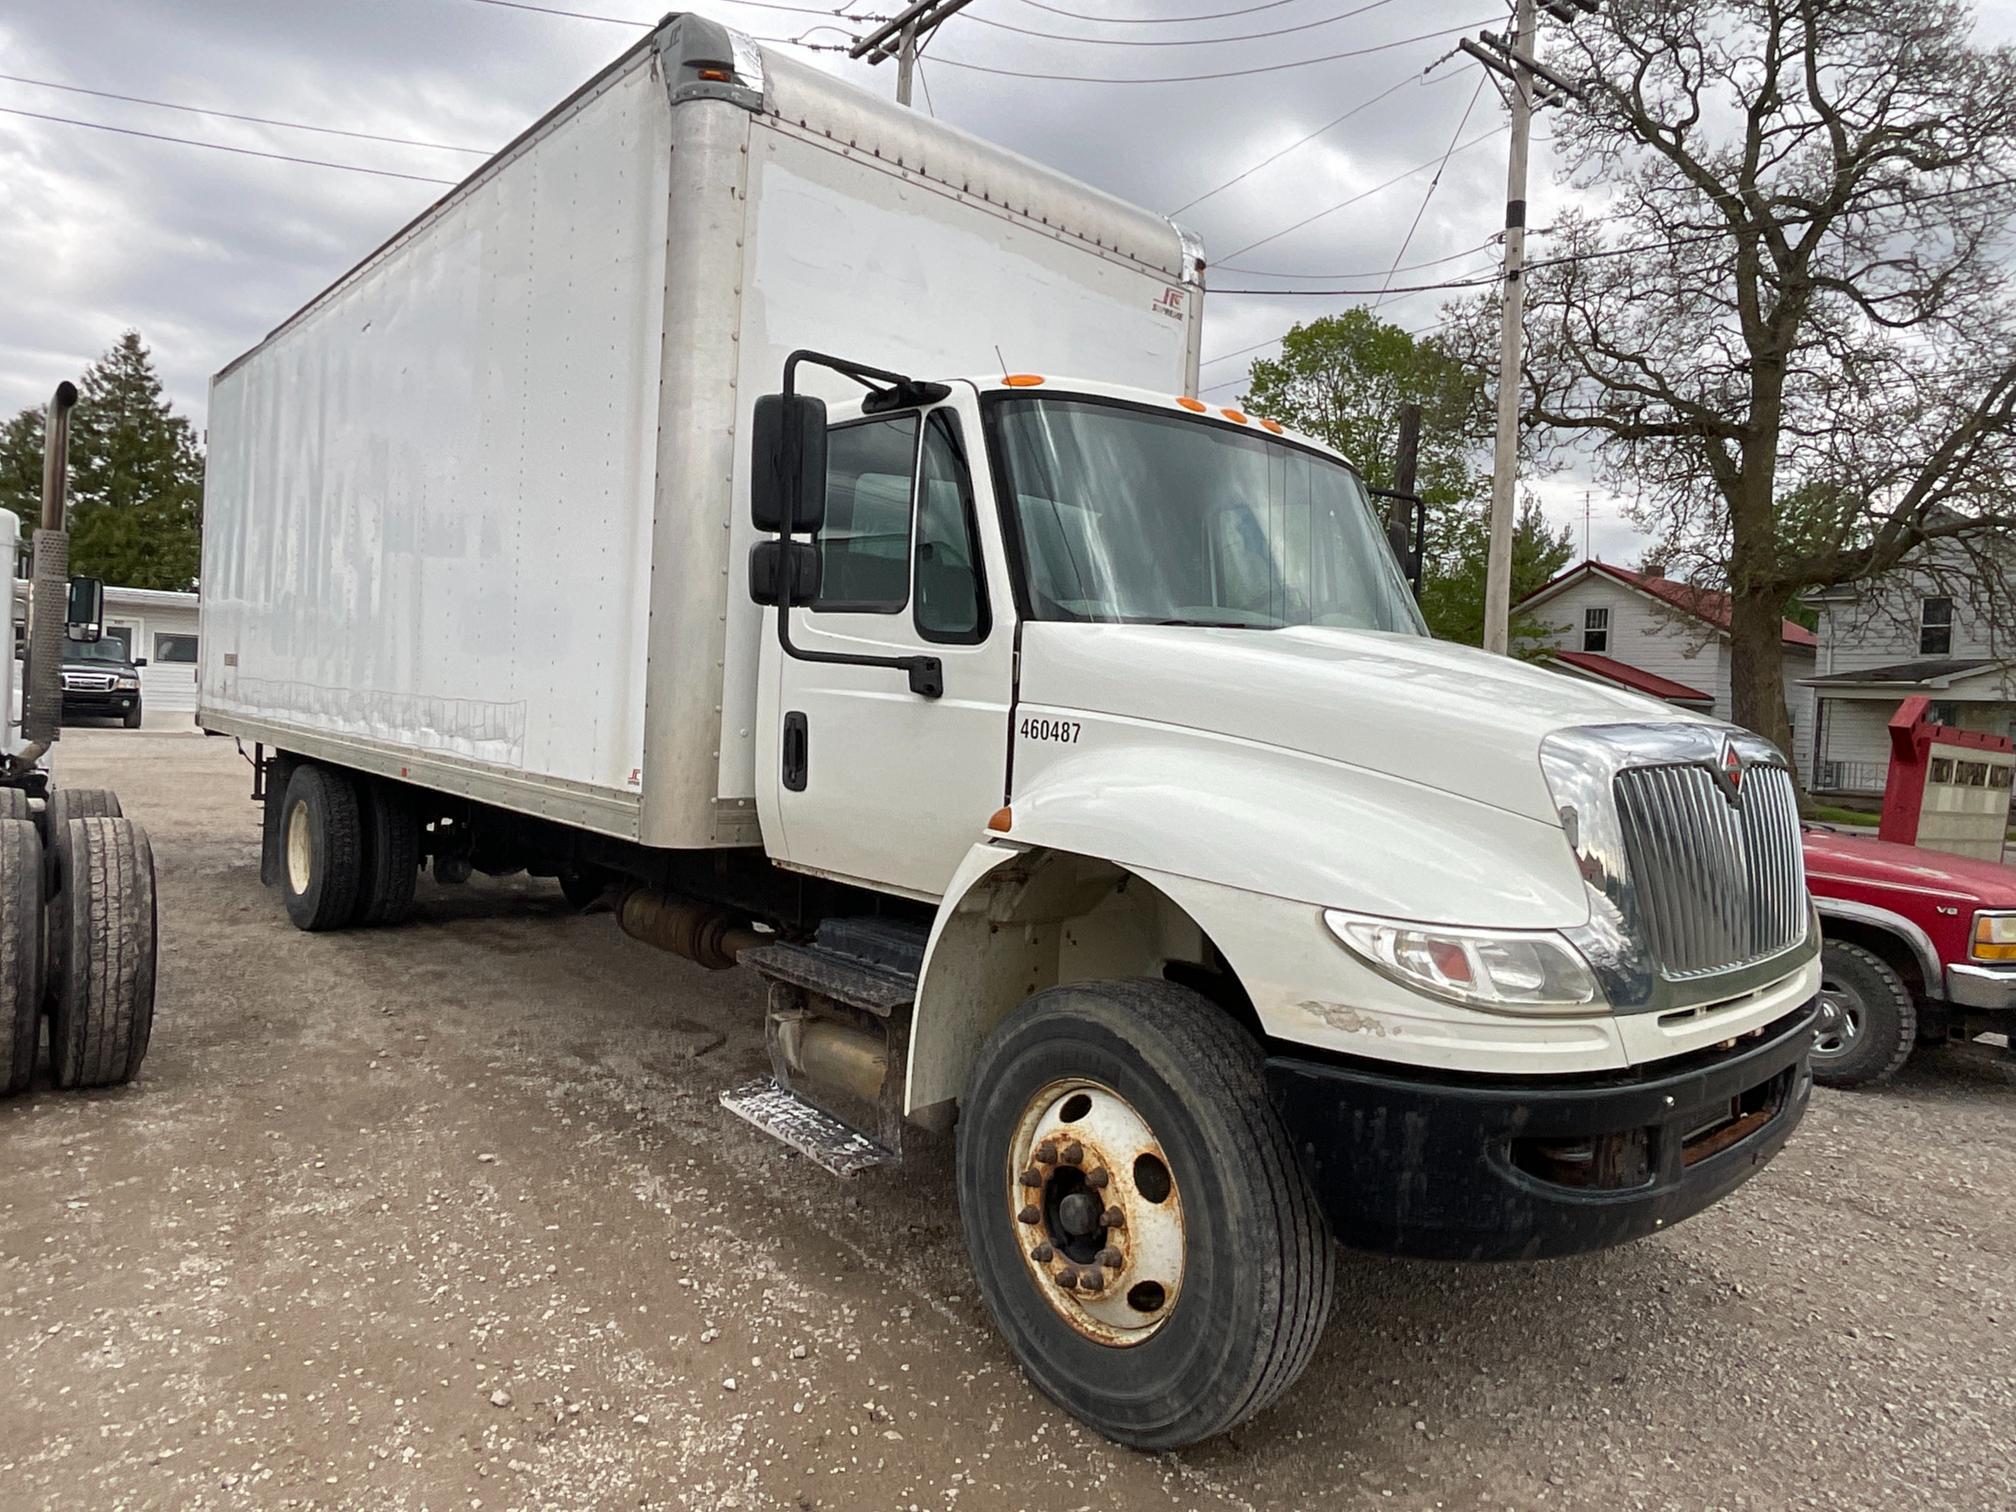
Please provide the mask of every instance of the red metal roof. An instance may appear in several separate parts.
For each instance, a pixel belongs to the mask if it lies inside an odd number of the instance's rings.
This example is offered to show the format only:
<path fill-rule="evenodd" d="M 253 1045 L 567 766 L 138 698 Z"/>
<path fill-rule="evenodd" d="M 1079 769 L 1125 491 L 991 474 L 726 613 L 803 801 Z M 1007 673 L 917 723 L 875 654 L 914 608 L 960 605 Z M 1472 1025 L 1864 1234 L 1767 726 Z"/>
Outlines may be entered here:
<path fill-rule="evenodd" d="M 1601 654 L 1560 649 L 1548 652 L 1551 659 L 1562 662 L 1617 684 L 1669 702 L 1713 704 L 1713 695 L 1673 680 L 1665 678 Z"/>
<path fill-rule="evenodd" d="M 1645 593 L 1726 633 L 1731 623 L 1732 601 L 1727 593 L 1665 578 L 1651 576 L 1591 559 L 1569 569 L 1521 601 L 1523 605 L 1543 597 L 1584 571 L 1596 571 Z M 1781 636 L 1784 644 L 1810 648 L 1818 647 L 1818 636 L 1790 619 L 1781 621 Z"/>

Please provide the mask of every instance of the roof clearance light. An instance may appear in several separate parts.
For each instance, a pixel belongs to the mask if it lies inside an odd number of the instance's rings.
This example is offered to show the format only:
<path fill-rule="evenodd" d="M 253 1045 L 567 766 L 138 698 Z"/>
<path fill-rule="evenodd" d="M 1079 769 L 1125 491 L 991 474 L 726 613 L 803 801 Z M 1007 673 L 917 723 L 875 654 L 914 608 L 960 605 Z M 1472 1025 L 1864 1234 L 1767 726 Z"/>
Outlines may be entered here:
<path fill-rule="evenodd" d="M 1248 424 L 1248 417 L 1241 411 L 1231 408 L 1224 408 L 1219 412 L 1227 419 L 1240 424 Z"/>
<path fill-rule="evenodd" d="M 1207 408 L 1205 404 L 1194 398 L 1186 396 L 1178 396 L 1175 401 L 1180 407 L 1195 413 L 1204 413 Z"/>
<path fill-rule="evenodd" d="M 1276 421 L 1266 418 L 1262 418 L 1257 421 L 1265 430 L 1277 435 L 1284 434 L 1284 427 Z"/>
<path fill-rule="evenodd" d="M 1032 374 L 1013 374 L 1004 376 L 1002 382 L 1009 387 L 1033 387 L 1042 385 L 1046 380 L 1041 376 Z"/>
<path fill-rule="evenodd" d="M 698 79 L 713 82 L 732 82 L 733 74 L 728 70 L 717 68 L 703 68 L 696 70 Z"/>

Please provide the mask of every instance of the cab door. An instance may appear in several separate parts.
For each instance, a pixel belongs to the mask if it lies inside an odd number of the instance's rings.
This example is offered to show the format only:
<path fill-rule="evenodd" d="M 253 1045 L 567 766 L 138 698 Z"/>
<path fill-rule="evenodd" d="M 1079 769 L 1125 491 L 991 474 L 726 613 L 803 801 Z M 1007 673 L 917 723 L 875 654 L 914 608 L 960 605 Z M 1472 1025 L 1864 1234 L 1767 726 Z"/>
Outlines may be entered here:
<path fill-rule="evenodd" d="M 812 605 L 787 610 L 794 649 L 819 655 L 936 658 L 942 693 L 890 666 L 793 657 L 766 636 L 765 667 L 775 667 L 776 701 L 761 701 L 775 720 L 768 752 L 778 834 L 764 821 L 773 856 L 794 866 L 921 897 L 936 898 L 1005 797 L 1009 710 L 1013 694 L 1012 618 L 994 533 L 976 495 L 977 415 L 947 404 L 839 421 L 828 432 L 825 520 L 817 537 L 821 586 Z"/>

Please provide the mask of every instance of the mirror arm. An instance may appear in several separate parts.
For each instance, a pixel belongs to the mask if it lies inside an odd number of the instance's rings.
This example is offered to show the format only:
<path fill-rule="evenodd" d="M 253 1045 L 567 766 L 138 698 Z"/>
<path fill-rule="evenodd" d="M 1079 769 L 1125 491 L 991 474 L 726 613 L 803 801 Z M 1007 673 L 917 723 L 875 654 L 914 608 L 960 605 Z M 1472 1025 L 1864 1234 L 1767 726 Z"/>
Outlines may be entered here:
<path fill-rule="evenodd" d="M 884 657 L 857 654 L 809 651 L 794 645 L 790 633 L 790 614 L 794 606 L 789 575 L 784 573 L 783 590 L 777 601 L 777 636 L 780 649 L 791 658 L 807 662 L 885 667 L 906 673 L 910 692 L 931 699 L 944 695 L 942 661 L 937 656 L 919 655 Z M 913 381 L 903 375 L 801 349 L 790 354 L 785 364 L 782 393 L 788 398 L 795 395 L 796 368 L 802 360 L 834 370 L 872 390 L 877 386 L 870 378 L 889 384 L 909 386 Z M 780 539 L 788 543 L 796 535 L 795 496 L 787 503 Z M 790 458 L 795 467 L 798 457 Z"/>

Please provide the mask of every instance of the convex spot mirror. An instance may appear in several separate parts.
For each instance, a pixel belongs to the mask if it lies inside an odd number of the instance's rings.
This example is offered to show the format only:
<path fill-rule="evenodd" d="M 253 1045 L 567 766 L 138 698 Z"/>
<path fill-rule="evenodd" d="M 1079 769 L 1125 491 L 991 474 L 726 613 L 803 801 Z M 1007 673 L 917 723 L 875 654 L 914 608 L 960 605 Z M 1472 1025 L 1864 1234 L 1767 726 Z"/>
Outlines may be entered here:
<path fill-rule="evenodd" d="M 751 598 L 759 605 L 809 605 L 817 599 L 821 577 L 821 561 L 818 548 L 810 542 L 785 539 L 760 542 L 752 549 L 749 562 L 749 590 Z"/>
<path fill-rule="evenodd" d="M 792 533 L 816 533 L 823 523 L 826 499 L 827 440 L 826 406 L 820 398 L 800 394 L 767 394 L 756 399 L 752 428 L 751 513 L 757 531 L 783 533 L 788 519 Z"/>
<path fill-rule="evenodd" d="M 69 580 L 66 620 L 66 635 L 72 641 L 94 644 L 103 636 L 103 581 L 95 578 L 74 577 Z"/>

